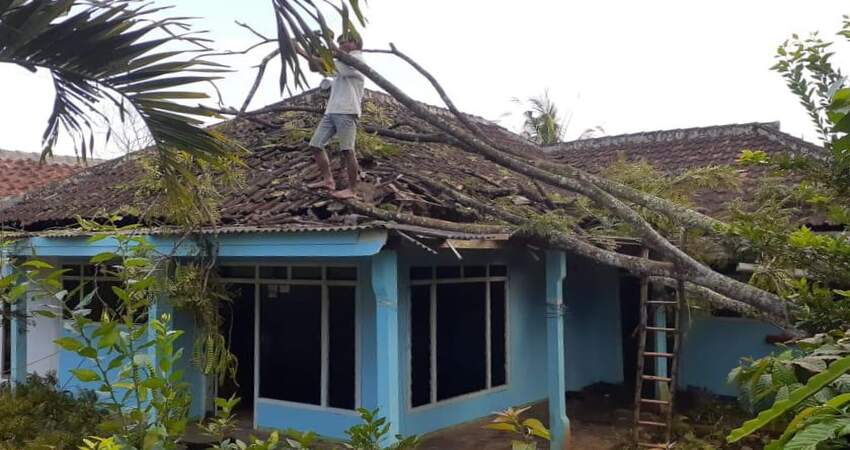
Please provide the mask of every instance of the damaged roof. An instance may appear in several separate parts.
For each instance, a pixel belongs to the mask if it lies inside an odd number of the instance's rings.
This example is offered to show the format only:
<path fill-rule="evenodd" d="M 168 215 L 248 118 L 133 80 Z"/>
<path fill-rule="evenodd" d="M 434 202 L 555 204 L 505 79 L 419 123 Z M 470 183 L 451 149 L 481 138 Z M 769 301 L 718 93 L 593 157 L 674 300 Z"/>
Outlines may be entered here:
<path fill-rule="evenodd" d="M 527 178 L 477 156 L 461 150 L 435 135 L 435 131 L 388 95 L 368 90 L 365 95 L 361 123 L 365 132 L 358 136 L 358 156 L 366 179 L 360 186 L 363 201 L 387 210 L 459 222 L 487 222 L 491 220 L 428 188 L 422 179 L 442 182 L 481 201 L 523 206 L 541 211 L 547 209 L 540 187 Z M 306 184 L 318 180 L 319 174 L 306 145 L 320 117 L 326 97 L 316 89 L 263 108 L 240 119 L 224 122 L 214 127 L 249 149 L 242 187 L 225 192 L 220 204 L 220 228 L 232 230 L 297 230 L 363 226 L 388 228 L 394 225 L 357 214 L 348 205 L 306 188 Z M 552 158 L 594 171 L 613 162 L 621 153 L 632 159 L 642 158 L 661 169 L 670 170 L 704 165 L 733 163 L 743 148 L 757 149 L 771 153 L 781 151 L 816 151 L 818 147 L 780 132 L 773 124 L 748 124 L 631 134 L 565 143 L 545 151 L 521 137 L 493 123 L 477 117 L 468 116 L 497 145 L 519 149 L 534 158 Z M 117 213 L 131 219 L 151 203 L 139 188 L 146 174 L 142 161 L 151 151 L 141 151 L 88 168 L 77 175 L 27 193 L 21 202 L 0 211 L 0 223 L 26 231 L 43 231 L 75 227 L 76 217 L 95 218 Z M 569 194 L 549 197 L 549 205 L 569 210 L 572 204 Z M 342 179 L 338 153 L 330 148 L 336 180 Z M 724 200 L 723 195 L 705 199 L 711 210 Z M 454 120 L 446 109 L 429 106 L 432 111 Z M 473 238 L 477 236 L 457 234 L 456 238 Z M 416 229 L 420 235 L 428 230 Z"/>
<path fill-rule="evenodd" d="M 718 190 L 698 192 L 695 197 L 697 209 L 714 216 L 722 216 L 729 201 L 742 196 L 749 197 L 756 190 L 758 181 L 768 175 L 767 169 L 759 166 L 743 167 L 735 163 L 744 150 L 763 151 L 769 156 L 784 154 L 809 154 L 814 155 L 824 153 L 822 147 L 780 131 L 780 122 L 735 124 L 634 133 L 573 141 L 546 147 L 546 151 L 556 160 L 593 172 L 598 172 L 622 158 L 631 162 L 644 161 L 660 171 L 673 174 L 694 168 L 729 165 L 735 167 L 741 182 L 740 190 Z M 812 225 L 824 225 L 824 217 L 807 216 L 803 220 Z"/>
<path fill-rule="evenodd" d="M 319 175 L 306 144 L 321 115 L 314 112 L 277 110 L 291 107 L 322 110 L 326 97 L 318 91 L 311 91 L 259 110 L 265 112 L 241 119 L 224 122 L 214 127 L 251 150 L 244 160 L 245 166 L 242 187 L 225 192 L 220 205 L 220 227 L 273 227 L 278 230 L 377 224 L 381 222 L 354 213 L 344 204 L 306 188 L 306 184 L 318 180 Z M 476 212 L 460 207 L 416 181 L 416 176 L 439 180 L 483 200 L 503 199 L 516 204 L 542 204 L 542 198 L 530 181 L 480 157 L 461 151 L 444 142 L 420 142 L 361 134 L 358 138 L 358 154 L 365 179 L 360 188 L 363 201 L 387 209 L 454 221 L 482 221 Z M 127 218 L 151 204 L 139 188 L 146 172 L 142 161 L 150 151 L 140 151 L 87 169 L 76 176 L 28 193 L 19 203 L 0 211 L 0 222 L 25 231 L 40 231 L 75 226 L 77 216 L 92 218 L 117 213 Z M 367 129 L 389 130 L 400 135 L 416 133 L 430 141 L 421 131 L 431 129 L 386 94 L 367 90 L 361 122 Z M 488 121 L 470 116 L 489 136 L 505 144 L 525 146 L 542 157 L 544 153 L 520 137 Z M 332 145 L 329 149 L 336 177 L 343 180 L 338 153 Z M 432 107 L 436 111 L 449 117 L 447 111 Z"/>

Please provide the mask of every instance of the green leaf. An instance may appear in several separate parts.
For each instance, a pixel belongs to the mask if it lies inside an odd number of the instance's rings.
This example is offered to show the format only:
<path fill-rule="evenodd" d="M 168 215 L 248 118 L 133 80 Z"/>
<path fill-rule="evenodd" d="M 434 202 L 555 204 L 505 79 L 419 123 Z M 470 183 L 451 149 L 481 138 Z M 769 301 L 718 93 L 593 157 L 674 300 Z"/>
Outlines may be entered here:
<path fill-rule="evenodd" d="M 89 369 L 71 369 L 70 371 L 79 381 L 84 382 L 88 382 L 101 381 L 101 378 L 99 374 L 93 370 Z"/>
<path fill-rule="evenodd" d="M 151 389 L 159 389 L 165 386 L 166 384 L 165 380 L 161 378 L 155 377 L 153 378 L 149 378 L 143 381 L 141 385 Z"/>
<path fill-rule="evenodd" d="M 727 442 L 734 443 L 753 433 L 778 418 L 791 411 L 807 399 L 812 396 L 850 370 L 850 357 L 846 357 L 833 363 L 824 371 L 811 377 L 803 387 L 793 392 L 787 400 L 777 402 L 770 408 L 762 412 L 754 419 L 747 421 L 740 427 L 732 431 L 727 437 Z"/>
<path fill-rule="evenodd" d="M 42 269 L 51 269 L 55 268 L 47 262 L 35 259 L 30 259 L 20 265 L 23 267 L 27 267 L 41 270 Z"/>
<path fill-rule="evenodd" d="M 528 427 L 532 434 L 548 441 L 551 440 L 550 432 L 538 419 L 534 418 L 528 418 L 523 421 L 522 424 L 527 427 Z"/>
<path fill-rule="evenodd" d="M 65 350 L 75 352 L 84 346 L 83 344 L 75 338 L 71 337 L 64 337 L 54 340 L 54 343 L 61 347 Z"/>
<path fill-rule="evenodd" d="M 819 444 L 832 439 L 839 437 L 839 434 L 845 427 L 850 426 L 850 419 L 846 418 L 842 419 L 827 419 L 822 421 L 809 424 L 796 433 L 792 439 L 784 446 L 784 450 L 816 450 Z"/>
<path fill-rule="evenodd" d="M 484 428 L 495 430 L 503 431 L 507 431 L 517 433 L 519 433 L 519 431 L 515 425 L 508 423 L 492 423 L 484 425 Z"/>
<path fill-rule="evenodd" d="M 98 355 L 96 350 L 94 348 L 90 347 L 87 346 L 78 350 L 77 352 L 80 356 L 88 358 L 93 359 L 97 358 Z"/>
<path fill-rule="evenodd" d="M 111 252 L 101 252 L 91 257 L 89 261 L 90 264 L 98 265 L 112 260 L 116 258 L 115 253 Z"/>

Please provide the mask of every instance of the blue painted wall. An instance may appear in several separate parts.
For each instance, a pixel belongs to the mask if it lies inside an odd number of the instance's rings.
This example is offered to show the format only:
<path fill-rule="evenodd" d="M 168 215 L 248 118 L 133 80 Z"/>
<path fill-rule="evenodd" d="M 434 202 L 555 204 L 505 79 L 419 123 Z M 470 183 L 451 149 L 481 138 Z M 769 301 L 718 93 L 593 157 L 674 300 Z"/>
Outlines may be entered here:
<path fill-rule="evenodd" d="M 623 358 L 620 321 L 619 274 L 617 269 L 597 264 L 578 256 L 567 254 L 567 273 L 564 292 L 566 297 L 565 334 L 565 342 L 566 383 L 568 391 L 577 391 L 596 382 L 623 383 Z"/>
<path fill-rule="evenodd" d="M 765 336 L 775 334 L 781 334 L 781 330 L 776 326 L 750 319 L 740 318 L 715 317 L 693 314 L 685 336 L 685 342 L 682 349 L 679 388 L 695 387 L 705 389 L 717 394 L 733 396 L 737 394 L 734 387 L 725 383 L 730 370 L 737 366 L 743 357 L 759 358 L 776 351 L 777 347 L 765 342 Z"/>

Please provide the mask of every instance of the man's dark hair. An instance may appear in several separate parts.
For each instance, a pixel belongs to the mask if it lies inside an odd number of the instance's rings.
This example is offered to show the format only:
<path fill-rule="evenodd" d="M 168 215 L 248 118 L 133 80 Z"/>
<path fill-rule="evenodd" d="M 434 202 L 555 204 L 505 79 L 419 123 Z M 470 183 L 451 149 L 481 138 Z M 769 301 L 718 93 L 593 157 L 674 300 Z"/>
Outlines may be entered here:
<path fill-rule="evenodd" d="M 361 37 L 351 33 L 342 33 L 336 41 L 340 44 L 344 42 L 352 42 L 356 44 L 358 50 L 362 50 L 363 46 L 363 42 Z"/>

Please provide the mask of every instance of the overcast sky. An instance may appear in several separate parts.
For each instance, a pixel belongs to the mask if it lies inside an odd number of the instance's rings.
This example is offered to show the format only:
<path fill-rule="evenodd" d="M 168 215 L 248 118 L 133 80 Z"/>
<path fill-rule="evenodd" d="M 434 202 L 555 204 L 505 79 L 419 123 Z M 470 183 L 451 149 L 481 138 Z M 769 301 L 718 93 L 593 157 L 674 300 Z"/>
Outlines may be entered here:
<path fill-rule="evenodd" d="M 567 138 L 574 138 L 587 128 L 600 125 L 608 135 L 664 129 L 759 121 L 781 121 L 782 129 L 797 136 L 815 139 L 803 109 L 785 87 L 779 75 L 769 70 L 777 45 L 792 34 L 819 30 L 831 38 L 840 26 L 842 14 L 850 13 L 850 3 L 838 0 L 798 1 L 717 0 L 710 2 L 640 0 L 603 1 L 525 0 L 369 0 L 367 11 L 370 22 L 365 34 L 367 48 L 383 48 L 391 41 L 434 73 L 462 109 L 517 129 L 521 108 L 511 99 L 530 97 L 547 89 L 564 114 L 572 116 Z M 45 74 L 34 75 L 21 68 L 0 64 L 0 148 L 38 152 L 45 120 L 52 105 L 52 88 Z M 209 30 L 219 49 L 240 49 L 252 43 L 254 38 L 232 22 L 240 19 L 273 36 L 274 24 L 270 0 L 171 0 L 177 6 L 175 14 L 204 17 L 196 25 Z M 418 99 L 435 104 L 440 100 L 416 74 L 386 56 L 368 55 L 368 62 Z M 264 55 L 262 49 L 246 57 L 233 57 L 229 61 L 237 71 L 220 84 L 226 104 L 239 105 L 255 75 L 252 66 Z M 281 99 L 273 70 L 251 107 L 259 107 Z M 840 67 L 850 68 L 850 45 L 838 45 Z M 96 156 L 107 157 L 116 152 L 101 148 Z M 73 154 L 66 142 L 57 153 Z"/>

